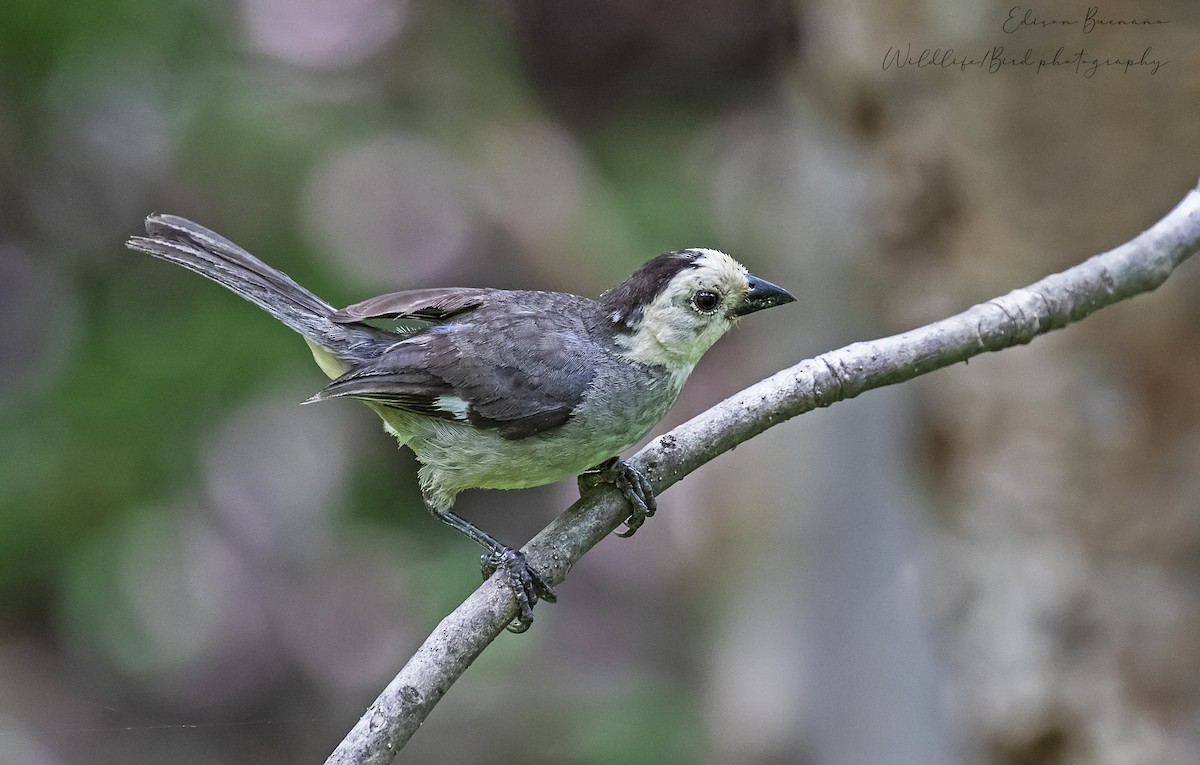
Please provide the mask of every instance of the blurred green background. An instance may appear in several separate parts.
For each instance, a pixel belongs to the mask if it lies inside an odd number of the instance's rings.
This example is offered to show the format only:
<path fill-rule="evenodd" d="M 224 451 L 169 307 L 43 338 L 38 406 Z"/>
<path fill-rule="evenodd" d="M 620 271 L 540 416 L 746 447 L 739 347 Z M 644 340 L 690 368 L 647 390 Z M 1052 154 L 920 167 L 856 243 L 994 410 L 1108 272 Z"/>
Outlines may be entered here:
<path fill-rule="evenodd" d="M 704 359 L 663 430 L 779 368 L 832 347 L 932 321 L 1127 240 L 1165 213 L 1200 177 L 1200 11 L 1191 0 L 1100 6 L 1100 18 L 1164 22 L 1081 29 L 1088 5 L 1054 0 L 1033 8 L 1038 18 L 1076 23 L 1004 30 L 1011 4 L 752 0 L 306 0 L 7 1 L 0 19 L 0 763 L 320 763 L 427 632 L 477 584 L 476 549 L 429 518 L 419 503 L 414 465 L 363 407 L 345 402 L 299 407 L 323 382 L 302 342 L 264 314 L 197 276 L 122 249 L 149 211 L 183 214 L 221 232 L 338 305 L 390 290 L 450 284 L 559 289 L 595 295 L 661 250 L 718 246 L 797 295 L 799 304 L 751 318 Z M 1194 763 L 1200 756 L 1200 269 L 1189 263 L 1162 289 L 1034 343 L 803 417 L 726 454 L 664 495 L 661 514 L 632 540 L 606 541 L 580 564 L 526 636 L 503 636 L 447 695 L 401 760 L 446 763 Z M 575 498 L 572 482 L 530 491 L 465 493 L 457 508 L 510 544 L 523 541 Z M 1088 77 L 1070 67 L 883 68 L 887 48 L 911 45 L 978 57 L 1085 51 L 1090 58 L 1166 60 L 1161 68 L 1107 64 Z"/>

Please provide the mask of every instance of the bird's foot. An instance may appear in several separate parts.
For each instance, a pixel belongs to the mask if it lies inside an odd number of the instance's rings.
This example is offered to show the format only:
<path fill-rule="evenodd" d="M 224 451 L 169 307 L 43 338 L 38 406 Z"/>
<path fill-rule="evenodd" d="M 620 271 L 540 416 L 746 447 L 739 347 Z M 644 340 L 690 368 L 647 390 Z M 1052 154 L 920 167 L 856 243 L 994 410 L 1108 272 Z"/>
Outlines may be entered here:
<path fill-rule="evenodd" d="M 579 476 L 578 483 L 581 495 L 602 483 L 613 483 L 631 505 L 632 512 L 624 521 L 625 531 L 616 531 L 619 537 L 630 537 L 644 524 L 645 520 L 655 514 L 657 506 L 653 489 L 647 477 L 616 456 L 587 471 Z"/>
<path fill-rule="evenodd" d="M 518 605 L 517 618 L 506 627 L 509 631 L 515 633 L 525 632 L 533 622 L 533 607 L 540 599 L 552 603 L 557 601 L 555 592 L 536 570 L 529 566 L 523 553 L 506 547 L 501 547 L 481 557 L 481 569 L 485 580 L 502 567 L 507 575 L 508 581 Z"/>

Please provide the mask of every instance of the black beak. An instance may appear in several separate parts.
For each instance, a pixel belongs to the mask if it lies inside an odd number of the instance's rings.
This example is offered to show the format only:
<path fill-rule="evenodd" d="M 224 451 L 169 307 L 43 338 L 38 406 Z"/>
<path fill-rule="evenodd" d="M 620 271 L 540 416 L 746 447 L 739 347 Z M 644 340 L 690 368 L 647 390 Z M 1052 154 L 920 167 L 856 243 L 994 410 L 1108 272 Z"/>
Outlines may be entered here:
<path fill-rule="evenodd" d="M 745 294 L 740 302 L 734 307 L 733 312 L 734 316 L 744 316 L 757 311 L 784 304 L 794 302 L 795 298 L 783 288 L 748 273 L 749 291 Z"/>

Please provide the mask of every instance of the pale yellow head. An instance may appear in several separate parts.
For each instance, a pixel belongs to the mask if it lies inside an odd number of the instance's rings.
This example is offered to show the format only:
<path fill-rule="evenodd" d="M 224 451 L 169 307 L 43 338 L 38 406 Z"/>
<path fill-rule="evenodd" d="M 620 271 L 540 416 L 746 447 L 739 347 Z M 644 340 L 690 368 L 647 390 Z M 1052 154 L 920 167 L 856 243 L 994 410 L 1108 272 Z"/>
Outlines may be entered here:
<path fill-rule="evenodd" d="M 739 317 L 758 310 L 792 301 L 792 296 L 782 289 L 750 274 L 745 267 L 725 253 L 711 249 L 698 248 L 659 257 L 647 264 L 630 278 L 628 292 L 638 293 L 637 280 L 658 277 L 660 282 L 655 293 L 643 288 L 639 291 L 648 298 L 638 312 L 623 314 L 626 331 L 618 334 L 617 341 L 629 359 L 643 363 L 665 365 L 686 374 L 715 342 L 729 330 Z M 665 264 L 661 258 L 674 257 L 674 261 Z"/>

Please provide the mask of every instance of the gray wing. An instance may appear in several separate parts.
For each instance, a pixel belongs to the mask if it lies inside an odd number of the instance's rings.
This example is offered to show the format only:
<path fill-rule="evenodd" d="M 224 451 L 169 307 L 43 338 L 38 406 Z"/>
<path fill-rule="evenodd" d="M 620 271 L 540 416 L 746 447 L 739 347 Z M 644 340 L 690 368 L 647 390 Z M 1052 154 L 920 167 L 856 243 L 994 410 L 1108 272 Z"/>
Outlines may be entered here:
<path fill-rule="evenodd" d="M 421 415 L 465 422 L 477 428 L 496 429 L 504 439 L 521 439 L 561 426 L 571 418 L 592 381 L 599 350 L 583 321 L 591 301 L 568 294 L 487 290 L 421 290 L 364 301 L 354 312 L 345 308 L 347 322 L 386 316 L 442 322 L 402 339 L 380 357 L 333 380 L 316 398 L 357 397 Z"/>
<path fill-rule="evenodd" d="M 364 321 L 375 318 L 387 318 L 414 319 L 432 322 L 445 321 L 459 314 L 478 308 L 501 291 L 483 288 L 430 288 L 390 293 L 371 298 L 334 312 L 331 317 L 334 322 L 344 324 Z"/>

